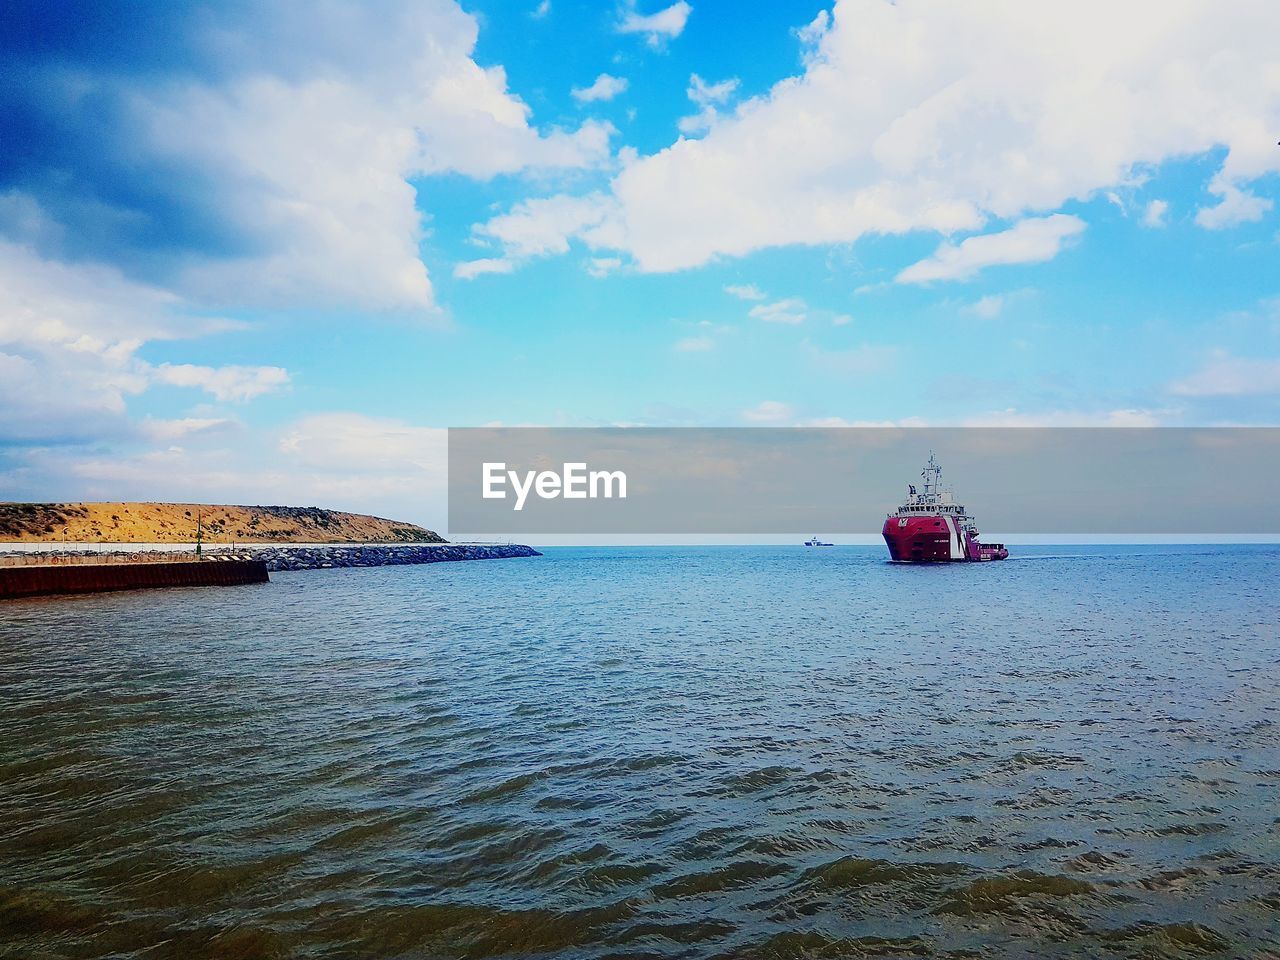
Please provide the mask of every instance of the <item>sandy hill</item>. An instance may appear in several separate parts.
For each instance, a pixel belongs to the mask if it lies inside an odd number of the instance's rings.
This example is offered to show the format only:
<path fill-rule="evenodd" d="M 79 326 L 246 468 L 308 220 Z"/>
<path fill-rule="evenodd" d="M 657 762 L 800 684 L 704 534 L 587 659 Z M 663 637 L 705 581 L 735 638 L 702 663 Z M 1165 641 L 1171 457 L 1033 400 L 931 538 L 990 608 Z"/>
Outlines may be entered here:
<path fill-rule="evenodd" d="M 303 542 L 326 543 L 357 542 L 445 542 L 438 534 L 416 525 L 371 516 L 307 507 L 210 505 L 140 502 L 110 502 L 102 503 L 0 503 L 0 541 L 55 541 L 145 543 L 194 543 L 199 516 L 205 543 L 249 542 Z"/>

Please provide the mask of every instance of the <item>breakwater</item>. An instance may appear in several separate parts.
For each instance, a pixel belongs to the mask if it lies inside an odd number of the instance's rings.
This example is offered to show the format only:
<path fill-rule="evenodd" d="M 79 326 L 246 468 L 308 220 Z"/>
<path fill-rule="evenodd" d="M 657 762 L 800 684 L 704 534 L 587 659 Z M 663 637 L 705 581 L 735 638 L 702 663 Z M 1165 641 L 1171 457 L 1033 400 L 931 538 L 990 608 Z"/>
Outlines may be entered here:
<path fill-rule="evenodd" d="M 541 556 L 539 552 L 530 547 L 517 544 L 426 544 L 422 545 L 314 546 L 259 546 L 237 548 L 264 562 L 268 570 L 273 571 L 418 564 L 472 560 L 500 559 Z"/>
<path fill-rule="evenodd" d="M 243 585 L 268 582 L 267 565 L 259 558 L 227 557 L 203 562 L 179 561 L 148 561 L 128 563 L 53 563 L 0 566 L 0 599 L 62 594 L 87 593 L 163 587 Z"/>

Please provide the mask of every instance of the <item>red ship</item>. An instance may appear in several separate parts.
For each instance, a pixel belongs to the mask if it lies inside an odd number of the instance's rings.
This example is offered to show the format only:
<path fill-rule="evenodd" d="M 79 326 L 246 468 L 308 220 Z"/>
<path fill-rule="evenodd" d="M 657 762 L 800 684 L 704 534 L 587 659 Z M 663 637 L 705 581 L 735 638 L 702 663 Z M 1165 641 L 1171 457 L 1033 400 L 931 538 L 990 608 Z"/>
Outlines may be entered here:
<path fill-rule="evenodd" d="M 968 516 L 963 505 L 956 503 L 951 492 L 940 487 L 939 481 L 941 470 L 931 452 L 929 461 L 922 471 L 923 489 L 919 492 L 914 484 L 910 485 L 906 502 L 888 515 L 882 530 L 893 562 L 937 562 L 1002 560 L 1008 558 L 1008 551 L 1003 544 L 981 544 L 975 521 Z"/>

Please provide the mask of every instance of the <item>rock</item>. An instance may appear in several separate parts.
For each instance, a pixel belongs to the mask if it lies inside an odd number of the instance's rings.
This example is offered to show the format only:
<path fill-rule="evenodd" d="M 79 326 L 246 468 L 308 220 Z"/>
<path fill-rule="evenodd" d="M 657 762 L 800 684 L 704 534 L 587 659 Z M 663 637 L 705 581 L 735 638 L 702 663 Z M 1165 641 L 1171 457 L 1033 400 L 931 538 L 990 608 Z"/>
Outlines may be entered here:
<path fill-rule="evenodd" d="M 514 544 L 472 545 L 454 544 L 403 546 L 349 546 L 310 547 L 274 546 L 245 548 L 246 553 L 265 562 L 269 570 L 327 569 L 341 567 L 395 565 L 486 559 L 496 559 L 539 556 L 538 552 L 527 546 Z"/>

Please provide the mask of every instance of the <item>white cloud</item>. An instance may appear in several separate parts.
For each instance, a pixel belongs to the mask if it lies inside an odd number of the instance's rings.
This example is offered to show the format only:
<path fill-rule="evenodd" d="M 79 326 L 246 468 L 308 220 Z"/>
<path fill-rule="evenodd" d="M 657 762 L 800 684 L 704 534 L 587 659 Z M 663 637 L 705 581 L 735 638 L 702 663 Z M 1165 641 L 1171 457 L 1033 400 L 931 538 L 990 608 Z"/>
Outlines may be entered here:
<path fill-rule="evenodd" d="M 1244 223 L 1259 221 L 1274 206 L 1273 201 L 1259 197 L 1234 185 L 1216 179 L 1210 186 L 1210 191 L 1221 197 L 1220 203 L 1212 207 L 1201 208 L 1196 215 L 1196 223 L 1204 228 L 1216 230 L 1224 229 Z"/>
<path fill-rule="evenodd" d="M 714 346 L 714 341 L 711 337 L 705 336 L 697 336 L 682 339 L 676 342 L 674 349 L 678 352 L 685 353 L 710 351 Z"/>
<path fill-rule="evenodd" d="M 196 435 L 207 435 L 234 427 L 236 422 L 228 418 L 201 418 L 191 417 L 176 419 L 160 419 L 147 417 L 139 425 L 140 433 L 148 439 L 156 442 L 168 444 Z"/>
<path fill-rule="evenodd" d="M 686 135 L 695 135 L 710 129 L 719 117 L 718 107 L 726 103 L 738 88 L 740 82 L 736 77 L 713 83 L 707 83 L 696 73 L 691 75 L 687 95 L 692 102 L 699 107 L 698 113 L 681 118 L 677 123 L 679 131 Z"/>
<path fill-rule="evenodd" d="M 128 280 L 117 268 L 91 264 L 72 264 L 43 258 L 27 246 L 0 241 L 0 344 L 21 344 L 33 349 L 55 349 L 81 353 L 125 355 L 131 353 L 139 343 L 151 339 L 169 339 L 226 326 L 225 322 L 204 320 L 191 312 L 181 297 L 162 289 Z"/>
<path fill-rule="evenodd" d="M 993 319 L 999 316 L 1004 307 L 1005 299 L 1002 294 L 984 295 L 974 303 L 964 308 L 965 312 L 985 319 Z"/>
<path fill-rule="evenodd" d="M 372 417 L 347 411 L 309 415 L 284 430 L 279 438 L 277 462 L 291 478 L 298 475 L 312 500 L 301 499 L 296 489 L 288 502 L 315 502 L 316 498 L 330 504 L 384 504 L 385 515 L 420 522 L 439 530 L 445 519 L 447 471 L 447 431 L 390 418 Z M 357 506 L 364 513 L 375 506 Z"/>
<path fill-rule="evenodd" d="M 1167 201 L 1160 199 L 1153 199 L 1147 204 L 1143 217 L 1143 224 L 1148 227 L 1159 228 L 1167 225 L 1166 217 L 1170 206 Z"/>
<path fill-rule="evenodd" d="M 284 368 L 272 366 L 245 366 L 231 365 L 219 367 L 212 367 L 189 364 L 173 364 L 163 363 L 151 369 L 151 376 L 154 382 L 173 386 L 198 388 L 207 392 L 221 402 L 244 402 L 277 389 L 289 383 L 289 374 Z"/>
<path fill-rule="evenodd" d="M 169 250 L 147 250 L 149 271 L 186 297 L 213 306 L 339 306 L 419 312 L 433 308 L 432 286 L 418 249 L 423 233 L 413 178 L 445 172 L 483 180 L 501 174 L 596 166 L 609 161 L 611 126 L 590 120 L 574 130 L 538 130 L 527 105 L 509 90 L 504 69 L 476 64 L 477 21 L 451 0 L 393 0 L 374 6 L 326 4 L 304 9 L 274 4 L 214 15 L 201 41 L 211 69 L 164 73 L 164 65 L 130 76 L 85 77 L 76 81 L 101 93 L 101 110 L 115 110 L 114 134 L 129 141 L 129 169 L 182 171 L 182 177 L 166 176 L 164 191 L 192 209 L 193 231 L 213 233 L 223 243 L 206 252 L 175 245 Z M 122 244 L 101 243 L 95 255 L 108 263 Z M 129 224 L 130 210 L 107 211 Z"/>
<path fill-rule="evenodd" d="M 1170 384 L 1169 391 L 1176 395 L 1193 397 L 1216 396 L 1248 396 L 1280 394 L 1280 359 L 1234 357 L 1225 351 L 1218 350 L 1213 352 L 1203 367 L 1194 374 Z"/>
<path fill-rule="evenodd" d="M 872 419 L 831 416 L 796 419 L 794 409 L 785 404 L 766 402 L 758 407 L 741 412 L 744 418 L 752 422 L 774 424 L 793 423 L 797 426 L 815 428 L 870 428 L 891 429 L 958 427 L 1097 427 L 1120 428 L 1165 426 L 1177 411 L 1163 409 L 1122 408 L 1096 411 L 1055 410 L 1036 413 L 1023 412 L 1014 408 L 986 412 L 967 417 L 934 419 L 913 416 L 896 419 Z"/>
<path fill-rule="evenodd" d="M 140 392 L 146 382 L 119 364 L 95 361 L 92 357 L 65 357 L 66 364 L 55 366 L 45 357 L 17 354 L 0 349 L 0 443 L 23 443 L 52 444 L 110 439 L 128 434 L 129 429 L 125 416 L 125 395 Z"/>
<path fill-rule="evenodd" d="M 690 75 L 690 84 L 687 90 L 688 97 L 696 104 L 700 106 L 725 103 L 738 88 L 740 81 L 736 78 L 731 78 L 717 82 L 709 83 L 701 78 L 697 73 Z"/>
<path fill-rule="evenodd" d="M 491 274 L 510 274 L 513 270 L 515 265 L 512 261 L 500 258 L 483 258 L 475 260 L 459 263 L 454 267 L 453 274 L 456 278 L 470 280 L 482 275 Z"/>
<path fill-rule="evenodd" d="M 748 312 L 751 317 L 765 322 L 795 325 L 801 324 L 805 321 L 808 309 L 805 301 L 799 298 L 788 298 L 781 300 L 757 305 Z"/>
<path fill-rule="evenodd" d="M 229 323 L 192 313 L 187 302 L 168 292 L 128 280 L 117 269 L 93 264 L 70 264 L 44 259 L 27 247 L 0 241 L 0 438 L 40 444 L 125 437 L 135 430 L 127 418 L 127 398 L 140 394 L 156 381 L 154 369 L 136 355 L 146 342 L 196 336 L 229 327 Z"/>
<path fill-rule="evenodd" d="M 681 0 L 655 13 L 647 15 L 639 14 L 634 8 L 633 0 L 617 26 L 618 33 L 640 33 L 645 35 L 647 43 L 653 47 L 658 47 L 665 40 L 677 37 L 682 33 L 693 7 L 685 0 Z"/>
<path fill-rule="evenodd" d="M 1038 413 L 1025 413 L 1012 408 L 999 411 L 992 411 L 963 419 L 958 425 L 968 427 L 1154 427 L 1164 424 L 1166 411 L 1125 408 L 1099 412 L 1053 411 Z"/>
<path fill-rule="evenodd" d="M 237 181 L 238 195 L 225 213 L 259 239 L 266 252 L 251 257 L 200 261 L 182 270 L 180 286 L 211 303 L 250 299 L 270 304 L 338 301 L 373 308 L 427 307 L 432 303 L 431 285 L 417 249 L 422 233 L 411 176 L 454 171 L 478 178 L 535 167 L 581 167 L 607 158 L 609 126 L 588 121 L 574 134 L 554 132 L 543 138 L 527 124 L 527 107 L 507 94 L 501 68 L 483 70 L 459 55 L 448 72 L 435 63 L 433 80 L 393 93 L 324 81 L 296 87 L 257 78 L 237 90 L 192 90 L 154 111 L 153 125 L 177 160 L 216 166 L 220 177 Z"/>
<path fill-rule="evenodd" d="M 718 112 L 712 107 L 707 107 L 697 113 L 682 117 L 677 120 L 677 128 L 683 135 L 692 137 L 705 132 L 713 126 L 718 116 Z"/>
<path fill-rule="evenodd" d="M 832 429 L 833 428 L 844 428 L 852 426 L 854 424 L 842 417 L 834 416 L 813 418 L 798 424 L 803 427 Z"/>
<path fill-rule="evenodd" d="M 601 227 L 611 210 L 611 202 L 601 193 L 582 197 L 559 196 L 521 201 L 508 213 L 476 226 L 473 231 L 478 238 L 499 241 L 508 257 L 526 258 L 564 253 L 569 250 L 571 239 Z"/>
<path fill-rule="evenodd" d="M 406 473 L 427 472 L 440 476 L 447 459 L 447 430 L 417 426 L 398 420 L 345 412 L 309 415 L 289 427 L 280 438 L 279 449 L 297 462 L 310 468 L 363 471 L 368 469 Z"/>
<path fill-rule="evenodd" d="M 221 402 L 244 402 L 289 383 L 289 372 L 278 366 L 198 366 L 190 364 L 150 364 L 137 355 L 146 342 L 179 339 L 208 334 L 234 325 L 193 313 L 188 303 L 171 293 L 130 281 L 116 269 L 92 264 L 70 264 L 44 259 L 28 248 L 0 241 L 0 440 L 39 444 L 147 438 L 164 441 L 222 424 L 225 418 L 183 418 L 130 422 L 127 400 L 159 384 L 199 388 Z"/>
<path fill-rule="evenodd" d="M 589 258 L 586 265 L 586 270 L 589 275 L 598 279 L 603 278 L 622 266 L 622 262 L 620 258 L 605 257 Z"/>
<path fill-rule="evenodd" d="M 852 323 L 852 317 L 845 314 L 838 314 L 833 316 L 831 321 L 833 326 L 845 326 Z"/>
<path fill-rule="evenodd" d="M 821 9 L 810 23 L 799 28 L 795 32 L 805 50 L 806 62 L 816 53 L 815 49 L 829 30 L 831 23 L 831 14 L 825 9 Z"/>
<path fill-rule="evenodd" d="M 571 92 L 572 97 L 580 102 L 608 101 L 613 99 L 628 88 L 628 81 L 624 78 L 615 77 L 605 73 L 600 73 L 591 85 L 581 88 L 573 88 Z"/>
<path fill-rule="evenodd" d="M 531 18 L 536 19 L 543 19 L 548 16 L 551 10 L 551 0 L 541 0 L 530 14 Z"/>
<path fill-rule="evenodd" d="M 749 422 L 759 424 L 768 424 L 775 425 L 784 423 L 794 418 L 794 411 L 789 405 L 776 401 L 763 401 L 755 407 L 742 411 L 741 416 Z"/>
<path fill-rule="evenodd" d="M 929 426 L 924 420 L 914 417 L 905 418 L 901 420 L 871 420 L 859 419 L 851 420 L 837 416 L 829 416 L 802 421 L 799 425 L 804 427 L 821 428 L 899 428 L 922 427 Z"/>
<path fill-rule="evenodd" d="M 745 285 L 725 285 L 723 288 L 725 292 L 739 299 L 749 301 L 760 301 L 766 299 L 766 294 L 753 284 Z"/>
<path fill-rule="evenodd" d="M 803 32 L 804 72 L 741 104 L 700 139 L 681 139 L 661 151 L 625 164 L 610 185 L 616 208 L 594 241 L 631 255 L 642 272 L 674 271 L 778 245 L 849 243 L 865 235 L 933 231 L 949 235 L 980 230 L 993 219 L 1011 220 L 1058 211 L 1065 203 L 1137 181 L 1138 171 L 1171 159 L 1224 151 L 1219 183 L 1238 188 L 1280 167 L 1275 131 L 1280 123 L 1280 84 L 1275 83 L 1275 7 L 1259 0 L 1230 0 L 1213 6 L 1181 0 L 1163 6 L 1157 22 L 1145 7 L 1088 0 L 1078 4 L 1012 4 L 990 0 L 943 6 L 879 0 L 837 0 L 832 15 L 823 14 Z M 1209 224 L 1228 219 L 1229 208 L 1209 217 Z"/>
<path fill-rule="evenodd" d="M 1047 217 L 1022 220 L 1007 230 L 968 238 L 957 246 L 945 241 L 930 258 L 918 262 L 901 271 L 894 280 L 899 283 L 921 283 L 940 280 L 968 279 L 987 266 L 1041 262 L 1054 258 L 1066 241 L 1082 233 L 1087 225 L 1079 218 L 1064 214 L 1055 214 Z"/>

